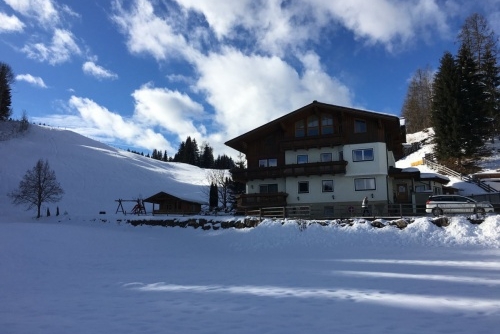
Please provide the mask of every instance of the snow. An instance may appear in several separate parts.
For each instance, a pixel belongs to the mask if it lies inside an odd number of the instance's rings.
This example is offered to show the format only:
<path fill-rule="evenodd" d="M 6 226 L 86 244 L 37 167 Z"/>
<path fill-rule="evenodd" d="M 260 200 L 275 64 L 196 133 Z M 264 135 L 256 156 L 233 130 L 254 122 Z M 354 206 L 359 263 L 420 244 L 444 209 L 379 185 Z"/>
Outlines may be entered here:
<path fill-rule="evenodd" d="M 109 147 L 70 132 L 33 126 L 26 136 L 0 141 L 0 153 L 2 157 L 0 191 L 4 194 L 16 187 L 23 174 L 40 158 L 47 158 L 66 193 L 59 206 L 65 214 L 34 219 L 34 211 L 25 211 L 4 200 L 0 201 L 0 333 L 349 333 L 497 333 L 500 322 L 500 216 L 490 215 L 480 224 L 471 224 L 464 216 L 455 216 L 448 227 L 436 227 L 430 217 L 417 218 L 403 230 L 393 227 L 375 228 L 363 220 L 355 220 L 352 226 L 342 226 L 331 221 L 327 227 L 312 222 L 302 230 L 294 220 L 265 220 L 257 228 L 207 230 L 173 227 L 133 226 L 124 222 L 130 215 L 115 214 L 117 199 L 169 190 L 204 199 L 199 189 L 204 177 L 204 171 L 191 166 L 158 162 Z M 105 216 L 97 213 L 106 209 Z"/>

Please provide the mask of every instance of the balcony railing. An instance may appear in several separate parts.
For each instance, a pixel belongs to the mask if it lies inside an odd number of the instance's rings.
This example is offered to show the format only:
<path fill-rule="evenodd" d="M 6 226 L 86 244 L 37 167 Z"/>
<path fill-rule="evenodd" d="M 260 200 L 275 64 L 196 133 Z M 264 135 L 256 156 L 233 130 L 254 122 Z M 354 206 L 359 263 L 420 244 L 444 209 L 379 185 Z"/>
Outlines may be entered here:
<path fill-rule="evenodd" d="M 288 195 L 287 193 L 280 192 L 276 193 L 268 193 L 246 194 L 241 194 L 237 196 L 237 204 L 238 208 L 246 208 L 244 209 L 253 208 L 269 207 L 282 206 L 286 206 L 286 198 Z"/>
<path fill-rule="evenodd" d="M 244 182 L 249 180 L 260 179 L 278 178 L 294 176 L 303 176 L 333 174 L 346 174 L 346 169 L 347 161 L 342 160 L 340 161 L 318 162 L 314 163 L 295 164 L 273 167 L 264 167 L 245 169 L 235 168 L 231 170 L 233 180 Z"/>
<path fill-rule="evenodd" d="M 280 145 L 281 150 L 291 150 L 304 149 L 326 147 L 330 147 L 342 145 L 344 144 L 342 134 L 334 134 L 332 135 L 308 137 L 299 137 L 281 140 Z"/>

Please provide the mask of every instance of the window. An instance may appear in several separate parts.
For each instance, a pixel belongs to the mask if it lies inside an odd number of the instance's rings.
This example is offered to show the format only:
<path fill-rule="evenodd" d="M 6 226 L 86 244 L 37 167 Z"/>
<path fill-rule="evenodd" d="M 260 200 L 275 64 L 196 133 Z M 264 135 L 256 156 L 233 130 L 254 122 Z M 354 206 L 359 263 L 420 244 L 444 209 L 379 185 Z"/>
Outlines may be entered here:
<path fill-rule="evenodd" d="M 355 120 L 354 125 L 354 132 L 357 133 L 363 133 L 367 132 L 367 130 L 366 121 L 362 120 Z"/>
<path fill-rule="evenodd" d="M 297 164 L 301 164 L 308 163 L 308 155 L 297 155 Z"/>
<path fill-rule="evenodd" d="M 332 161 L 332 153 L 321 153 L 320 157 L 320 161 L 323 162 L 328 162 Z"/>
<path fill-rule="evenodd" d="M 295 137 L 303 137 L 305 134 L 305 129 L 304 120 L 300 120 L 295 123 Z"/>
<path fill-rule="evenodd" d="M 375 182 L 375 178 L 356 178 L 358 179 L 354 179 L 355 186 L 355 190 L 357 191 L 366 190 L 374 190 L 376 189 Z"/>
<path fill-rule="evenodd" d="M 260 159 L 259 162 L 259 167 L 276 167 L 277 165 L 277 160 L 276 158 L 273 158 L 269 159 Z"/>
<path fill-rule="evenodd" d="M 321 133 L 324 135 L 329 134 L 333 134 L 333 118 L 331 115 L 327 114 L 322 114 L 321 117 Z"/>
<path fill-rule="evenodd" d="M 361 161 L 370 161 L 374 160 L 374 158 L 373 149 L 357 149 L 359 150 L 354 150 L 352 151 L 353 159 L 354 162 Z"/>
<path fill-rule="evenodd" d="M 424 192 L 430 189 L 429 188 L 427 185 L 416 185 L 415 188 L 415 192 Z"/>
<path fill-rule="evenodd" d="M 314 136 L 319 134 L 319 121 L 317 116 L 313 115 L 312 115 L 308 117 L 307 122 L 307 135 L 310 136 Z"/>
<path fill-rule="evenodd" d="M 276 184 L 263 184 L 259 186 L 259 192 L 262 193 L 277 193 L 278 191 L 278 185 Z"/>
<path fill-rule="evenodd" d="M 309 182 L 307 181 L 301 181 L 303 182 L 298 182 L 298 193 L 309 193 Z"/>
<path fill-rule="evenodd" d="M 343 161 L 344 159 L 343 155 L 343 151 L 339 151 L 339 161 Z"/>
<path fill-rule="evenodd" d="M 323 180 L 322 183 L 322 192 L 333 192 L 333 180 Z"/>

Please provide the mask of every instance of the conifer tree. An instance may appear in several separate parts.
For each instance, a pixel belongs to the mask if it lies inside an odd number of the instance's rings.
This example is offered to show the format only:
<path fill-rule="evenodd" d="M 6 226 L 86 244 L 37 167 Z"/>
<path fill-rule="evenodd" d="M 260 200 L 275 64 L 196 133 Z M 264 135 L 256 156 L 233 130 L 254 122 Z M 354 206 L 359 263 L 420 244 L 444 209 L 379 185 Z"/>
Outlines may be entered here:
<path fill-rule="evenodd" d="M 202 151 L 199 161 L 200 159 L 199 167 L 204 168 L 214 168 L 214 164 L 215 162 L 213 154 L 213 148 L 211 147 L 206 143 L 202 146 Z"/>
<path fill-rule="evenodd" d="M 482 73 L 478 69 L 478 65 L 469 49 L 466 45 L 462 45 L 457 56 L 456 61 L 457 74 L 459 79 L 459 94 L 456 96 L 459 101 L 459 115 L 461 131 L 459 133 L 459 137 L 462 143 L 461 150 L 466 157 L 471 157 L 477 154 L 483 147 L 489 133 L 489 123 L 485 111 L 485 106 L 484 101 L 485 97 Z"/>
<path fill-rule="evenodd" d="M 460 121 L 460 102 L 458 98 L 460 91 L 459 79 L 454 59 L 450 52 L 445 52 L 440 61 L 440 65 L 434 81 L 433 97 L 432 101 L 431 118 L 435 134 L 434 140 L 435 144 L 435 148 L 434 152 L 439 160 L 445 160 L 461 154 L 461 145 L 460 134 L 461 130 Z"/>
<path fill-rule="evenodd" d="M 209 205 L 211 209 L 218 207 L 218 189 L 216 184 L 212 182 L 210 186 L 209 199 Z"/>
<path fill-rule="evenodd" d="M 4 63 L 0 62 L 0 121 L 8 120 L 12 113 L 11 104 L 11 85 L 14 81 L 14 75 L 12 70 L 10 66 Z"/>
<path fill-rule="evenodd" d="M 487 128 L 492 136 L 500 134 L 500 71 L 497 58 L 499 53 L 498 44 L 498 37 L 490 26 L 485 17 L 477 13 L 472 13 L 465 21 L 458 35 L 458 41 L 462 49 L 464 47 L 471 51 L 472 56 L 476 63 L 478 72 L 482 75 L 482 84 L 486 93 L 482 105 L 483 110 L 490 119 L 489 125 Z"/>

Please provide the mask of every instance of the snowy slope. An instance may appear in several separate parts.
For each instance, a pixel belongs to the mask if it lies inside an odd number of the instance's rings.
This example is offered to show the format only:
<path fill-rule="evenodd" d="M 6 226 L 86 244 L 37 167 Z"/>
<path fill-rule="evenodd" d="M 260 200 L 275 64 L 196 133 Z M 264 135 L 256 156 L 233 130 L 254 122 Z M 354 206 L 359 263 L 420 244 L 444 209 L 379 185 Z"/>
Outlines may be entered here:
<path fill-rule="evenodd" d="M 429 127 L 429 129 L 412 134 L 407 135 L 407 144 L 422 142 L 424 143 L 421 149 L 411 154 L 396 162 L 396 167 L 401 168 L 411 167 L 413 163 L 421 161 L 426 154 L 433 152 L 434 144 L 432 144 L 433 129 Z M 485 190 L 474 184 L 465 182 L 458 178 L 448 175 L 446 176 L 451 180 L 447 185 L 455 188 L 459 190 L 459 194 L 467 196 L 481 194 L 486 194 Z M 500 156 L 497 152 L 497 148 L 500 144 L 498 141 L 496 143 L 488 144 L 489 148 L 493 151 L 493 155 L 489 157 L 485 157 L 478 161 L 478 165 L 482 168 L 483 172 L 496 171 L 496 169 L 500 168 Z M 417 165 L 412 167 L 414 167 L 419 169 L 421 173 L 436 173 L 438 172 L 425 165 Z M 495 188 L 495 184 L 491 186 Z"/>
<path fill-rule="evenodd" d="M 0 195 L 15 188 L 23 174 L 40 158 L 48 159 L 66 193 L 59 206 L 68 215 L 45 217 L 35 220 L 32 213 L 11 205 L 5 195 L 0 202 L 0 333 L 16 334 L 203 333 L 352 333 L 414 334 L 419 333 L 497 333 L 500 326 L 500 215 L 491 215 L 480 225 L 471 224 L 464 216 L 452 217 L 449 227 L 441 228 L 434 225 L 429 217 L 418 218 L 403 230 L 393 227 L 375 228 L 363 220 L 356 220 L 352 226 L 310 224 L 304 231 L 294 220 L 265 220 L 255 228 L 208 230 L 173 227 L 134 226 L 123 223 L 121 214 L 115 216 L 116 204 L 113 199 L 147 196 L 161 190 L 181 193 L 194 199 L 204 198 L 199 186 L 205 182 L 203 170 L 184 164 L 164 163 L 114 149 L 70 132 L 33 126 L 27 135 L 0 142 Z M 108 211 L 107 215 L 97 215 L 100 210 Z"/>
<path fill-rule="evenodd" d="M 117 207 L 116 199 L 129 199 L 146 198 L 162 190 L 187 200 L 208 202 L 206 174 L 204 170 L 188 164 L 163 162 L 111 147 L 69 131 L 31 125 L 27 133 L 8 140 L 0 141 L 0 155 L 3 161 L 0 170 L 0 211 L 4 217 L 33 216 L 33 212 L 25 212 L 23 207 L 14 207 L 5 194 L 17 188 L 24 174 L 35 165 L 38 159 L 47 159 L 57 178 L 65 192 L 62 201 L 56 204 L 47 204 L 53 213 L 57 204 L 62 212 L 80 215 L 96 214 L 100 211 L 115 212 Z M 135 203 L 124 204 L 129 211 Z M 15 123 L 7 122 L 2 125 L 14 125 Z"/>

